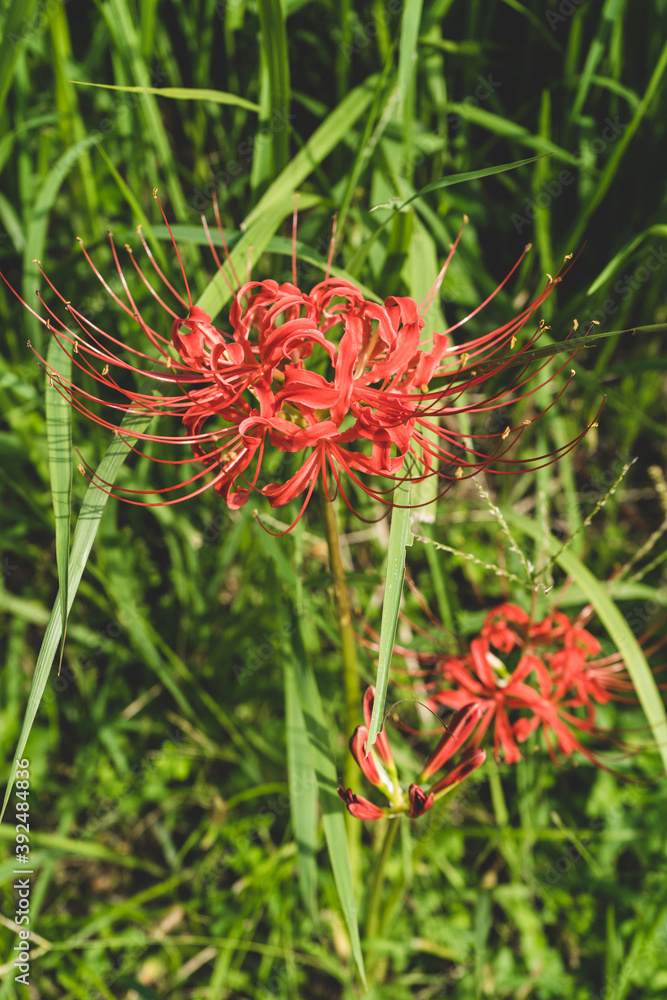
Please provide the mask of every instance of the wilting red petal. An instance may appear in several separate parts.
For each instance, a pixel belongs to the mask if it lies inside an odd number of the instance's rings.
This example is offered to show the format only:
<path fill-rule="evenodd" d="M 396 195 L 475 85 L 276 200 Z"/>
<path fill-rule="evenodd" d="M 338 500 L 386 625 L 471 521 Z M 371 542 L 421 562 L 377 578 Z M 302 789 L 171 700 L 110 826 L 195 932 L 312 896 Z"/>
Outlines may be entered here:
<path fill-rule="evenodd" d="M 432 786 L 431 791 L 432 795 L 436 796 L 445 791 L 450 791 L 464 780 L 484 763 L 486 759 L 486 751 L 483 749 L 471 749 L 464 752 L 458 764 L 442 779 Z"/>
<path fill-rule="evenodd" d="M 350 789 L 346 790 L 340 787 L 336 790 L 347 807 L 349 812 L 356 818 L 364 820 L 378 820 L 382 818 L 386 815 L 386 811 L 376 806 L 362 796 L 357 795 Z"/>
<path fill-rule="evenodd" d="M 411 784 L 408 791 L 409 795 L 410 807 L 409 815 L 415 819 L 420 816 L 432 807 L 434 800 L 433 792 L 428 793 L 424 792 L 420 786 L 416 784 Z"/>
<path fill-rule="evenodd" d="M 436 772 L 457 752 L 472 733 L 482 717 L 484 708 L 478 703 L 466 705 L 458 711 L 448 725 L 448 730 L 440 741 L 436 749 L 427 761 L 421 773 L 421 779 L 425 780 Z"/>
<path fill-rule="evenodd" d="M 355 730 L 349 742 L 349 747 L 353 757 L 367 779 L 375 786 L 382 786 L 383 782 L 374 761 L 372 751 L 367 757 L 366 755 L 368 734 L 369 730 L 366 726 L 358 726 Z"/>
<path fill-rule="evenodd" d="M 393 770 L 395 766 L 384 725 L 377 737 L 374 748 L 378 753 L 383 762 Z M 369 686 L 364 694 L 362 703 L 365 722 L 367 727 L 370 727 L 371 720 L 375 696 L 375 686 Z"/>

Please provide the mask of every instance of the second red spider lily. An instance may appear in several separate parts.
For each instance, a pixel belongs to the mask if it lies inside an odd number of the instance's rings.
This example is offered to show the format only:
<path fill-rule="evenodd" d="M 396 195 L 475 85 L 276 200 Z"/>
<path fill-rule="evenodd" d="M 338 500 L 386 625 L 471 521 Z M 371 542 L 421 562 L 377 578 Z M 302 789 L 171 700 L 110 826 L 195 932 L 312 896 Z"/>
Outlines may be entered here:
<path fill-rule="evenodd" d="M 404 792 L 399 783 L 398 775 L 384 727 L 367 756 L 367 741 L 376 689 L 368 687 L 363 699 L 364 725 L 357 726 L 350 740 L 350 750 L 357 764 L 368 781 L 382 792 L 390 805 L 386 807 L 380 807 L 350 789 L 338 788 L 338 793 L 352 815 L 360 819 L 375 820 L 388 816 L 407 815 L 415 819 L 430 809 L 436 800 L 454 789 L 486 760 L 486 752 L 482 749 L 468 749 L 461 754 L 456 765 L 443 777 L 428 787 L 422 787 L 458 752 L 471 735 L 482 717 L 482 710 L 476 705 L 467 706 L 455 714 L 442 738 L 413 783 Z"/>
<path fill-rule="evenodd" d="M 521 757 L 520 745 L 536 730 L 542 729 L 548 751 L 554 760 L 580 753 L 597 766 L 605 767 L 581 738 L 601 735 L 595 724 L 597 707 L 611 700 L 630 700 L 633 686 L 619 653 L 601 658 L 599 641 L 578 622 L 573 622 L 563 613 L 555 611 L 536 622 L 520 607 L 507 602 L 488 614 L 479 636 L 471 641 L 469 653 L 461 656 L 444 656 L 435 658 L 434 668 L 438 679 L 433 682 L 432 707 L 442 705 L 455 710 L 472 703 L 478 706 L 482 716 L 473 741 L 478 746 L 491 727 L 496 758 L 502 754 L 507 763 L 516 763 Z"/>
<path fill-rule="evenodd" d="M 200 469 L 170 487 L 142 490 L 118 487 L 115 493 L 130 503 L 157 505 L 177 503 L 212 486 L 232 510 L 243 506 L 254 493 L 262 493 L 275 508 L 305 494 L 299 518 L 319 480 L 327 497 L 339 491 L 350 508 L 345 477 L 379 501 L 388 505 L 396 482 L 438 475 L 447 489 L 456 479 L 471 477 L 481 470 L 503 474 L 519 473 L 553 462 L 575 445 L 588 428 L 557 451 L 527 459 L 512 459 L 509 448 L 542 413 L 491 434 L 469 435 L 457 430 L 456 417 L 500 409 L 535 392 L 556 375 L 530 363 L 530 352 L 543 328 L 543 322 L 519 345 L 519 334 L 559 282 L 566 268 L 548 280 L 537 298 L 503 326 L 456 346 L 451 335 L 475 317 L 510 280 L 528 248 L 493 293 L 459 322 L 427 342 L 422 341 L 423 318 L 442 281 L 460 238 L 460 232 L 433 288 L 420 308 L 410 297 L 389 296 L 382 305 L 368 300 L 352 282 L 328 276 L 307 293 L 297 286 L 295 259 L 293 282 L 249 281 L 237 288 L 225 330 L 193 302 L 176 243 L 172 241 L 183 274 L 185 300 L 160 269 L 142 235 L 142 244 L 173 305 L 154 289 L 130 250 L 130 261 L 139 278 L 168 316 L 169 337 L 153 328 L 141 316 L 111 237 L 111 249 L 123 294 L 116 294 L 81 247 L 97 278 L 118 307 L 133 319 L 146 337 L 151 353 L 125 343 L 96 325 L 47 282 L 69 314 L 65 323 L 49 305 L 42 320 L 78 369 L 111 394 L 107 400 L 52 371 L 53 384 L 82 414 L 106 428 L 119 430 L 98 406 L 102 404 L 118 415 L 129 412 L 176 419 L 184 431 L 133 433 L 137 453 L 148 446 L 151 460 L 182 467 L 195 459 Z M 269 450 L 299 457 L 280 466 L 289 470 L 268 484 L 261 464 Z M 186 446 L 186 459 L 150 447 Z M 148 380 L 148 389 L 131 387 L 130 373 Z M 215 263 L 225 272 L 204 221 Z M 389 479 L 388 489 L 374 486 L 369 477 Z M 216 204 L 216 218 L 223 247 L 227 250 Z M 503 382 L 502 377 L 510 365 L 513 374 Z M 102 489 L 112 490 L 109 484 L 96 479 Z M 548 408 L 561 396 L 568 378 Z"/>

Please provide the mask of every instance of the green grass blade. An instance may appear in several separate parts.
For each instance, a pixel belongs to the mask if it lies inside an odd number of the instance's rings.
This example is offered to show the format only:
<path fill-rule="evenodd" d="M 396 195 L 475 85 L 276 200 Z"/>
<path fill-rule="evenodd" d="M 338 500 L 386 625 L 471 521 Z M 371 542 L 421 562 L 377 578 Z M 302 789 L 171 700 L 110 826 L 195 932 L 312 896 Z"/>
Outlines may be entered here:
<path fill-rule="evenodd" d="M 402 106 L 404 124 L 408 125 L 409 117 L 407 106 L 416 71 L 417 55 L 417 43 L 423 8 L 423 0 L 413 0 L 413 2 L 404 4 L 401 24 L 398 75 L 399 100 Z"/>
<path fill-rule="evenodd" d="M 289 156 L 289 133 L 287 125 L 290 101 L 290 83 L 285 18 L 280 0 L 258 0 L 258 9 L 261 33 L 261 44 L 268 73 L 270 118 L 277 116 L 282 123 L 282 127 L 272 130 L 273 168 L 276 173 L 284 169 L 287 164 Z"/>
<path fill-rule="evenodd" d="M 375 206 L 370 211 L 376 211 L 382 208 L 392 208 L 395 212 L 403 210 L 407 205 L 426 194 L 439 189 L 470 181 L 476 180 L 523 166 L 537 160 L 540 156 L 536 156 L 514 162 L 462 173 L 441 178 L 424 186 L 399 205 L 385 204 Z"/>
<path fill-rule="evenodd" d="M 34 301 L 34 293 L 39 273 L 34 262 L 42 257 L 45 245 L 50 215 L 60 188 L 67 175 L 77 163 L 81 155 L 92 146 L 99 142 L 101 134 L 92 133 L 70 147 L 56 162 L 47 175 L 35 199 L 33 211 L 27 229 L 26 241 L 23 256 L 23 273 L 22 286 L 24 299 L 28 302 Z M 37 345 L 41 345 L 42 340 L 41 325 L 35 319 L 30 325 Z"/>
<path fill-rule="evenodd" d="M 302 899 L 311 918 L 316 920 L 317 878 L 317 829 L 318 821 L 317 798 L 317 783 L 308 736 L 301 708 L 293 665 L 288 662 L 284 666 L 287 760 L 292 826 L 297 848 L 299 883 Z"/>
<path fill-rule="evenodd" d="M 13 79 L 14 68 L 22 47 L 21 43 L 27 36 L 27 32 L 21 28 L 30 19 L 36 0 L 13 0 L 5 14 L 2 24 L 2 42 L 0 46 L 0 112 L 2 109 L 9 89 Z"/>
<path fill-rule="evenodd" d="M 78 95 L 68 77 L 73 56 L 68 22 L 64 7 L 59 5 L 50 19 L 49 24 L 54 55 L 53 62 L 53 70 L 55 81 L 56 104 L 61 116 L 60 129 L 64 139 L 64 145 L 68 146 L 85 138 L 88 131 L 84 123 L 78 103 Z M 83 195 L 86 205 L 89 221 L 96 217 L 98 206 L 98 193 L 88 150 L 83 150 L 78 160 L 78 164 L 81 181 L 79 196 Z"/>
<path fill-rule="evenodd" d="M 631 121 L 616 144 L 601 176 L 597 182 L 592 196 L 584 205 L 578 221 L 568 241 L 568 245 L 576 247 L 580 241 L 590 218 L 604 197 L 617 174 L 619 165 L 629 145 L 640 126 L 659 87 L 667 66 L 667 43 L 666 41 L 643 97 Z"/>
<path fill-rule="evenodd" d="M 320 696 L 312 666 L 307 659 L 300 633 L 300 627 L 295 610 L 292 606 L 294 665 L 295 678 L 305 725 L 310 743 L 313 764 L 319 788 L 324 832 L 338 894 L 350 937 L 352 950 L 362 981 L 366 985 L 365 972 L 358 927 L 357 910 L 354 894 L 351 867 L 345 825 L 341 803 L 337 793 L 338 778 L 329 740 L 329 725 L 324 715 Z"/>
<path fill-rule="evenodd" d="M 187 218 L 188 210 L 179 181 L 176 166 L 169 139 L 154 94 L 147 93 L 140 105 L 140 113 L 145 123 L 147 137 L 151 142 L 166 176 L 166 183 L 176 216 L 182 219 Z M 139 36 L 126 0 L 108 0 L 107 4 L 102 5 L 101 9 L 115 44 L 122 53 L 132 76 L 138 86 L 148 87 L 149 71 L 142 57 Z"/>
<path fill-rule="evenodd" d="M 380 638 L 377 675 L 375 684 L 376 692 L 369 731 L 368 748 L 372 747 L 382 727 L 385 702 L 389 676 L 389 671 L 397 626 L 405 573 L 406 547 L 412 544 L 410 501 L 410 483 L 402 483 L 397 485 L 395 493 L 395 503 L 402 505 L 393 508 L 388 550 Z"/>
<path fill-rule="evenodd" d="M 607 0 L 600 14 L 596 35 L 589 49 L 585 63 L 580 78 L 576 96 L 571 112 L 571 118 L 574 122 L 579 118 L 591 85 L 595 71 L 604 54 L 607 42 L 607 37 L 614 19 L 618 17 L 626 0 Z"/>
<path fill-rule="evenodd" d="M 639 244 L 650 235 L 667 236 L 667 225 L 663 224 L 657 224 L 649 227 L 635 237 L 615 255 L 589 287 L 587 291 L 588 296 L 595 293 L 611 276 L 614 272 L 630 255 Z"/>
<path fill-rule="evenodd" d="M 73 538 L 69 568 L 67 614 L 70 611 L 109 496 L 92 483 L 86 493 L 77 522 Z M 57 596 L 49 621 L 36 664 L 27 707 L 14 759 L 21 759 L 25 750 L 32 726 L 43 694 L 62 633 L 62 618 L 60 612 L 60 598 Z M 111 484 L 130 449 L 129 444 L 119 436 L 114 437 L 97 470 L 98 476 Z M 121 423 L 130 436 L 133 430 L 143 431 L 151 420 L 145 416 L 129 415 Z M 16 766 L 14 762 L 4 798 L 0 819 L 4 813 L 11 792 Z"/>
<path fill-rule="evenodd" d="M 68 573 L 72 480 L 72 420 L 71 405 L 51 383 L 51 378 L 47 373 L 46 400 L 46 417 L 49 465 L 52 499 L 55 521 L 56 555 L 58 573 L 62 636 L 60 662 L 63 654 L 68 614 Z M 63 351 L 57 338 L 51 337 L 47 355 L 47 364 L 62 376 L 66 382 L 71 380 L 72 362 L 70 356 Z"/>
<path fill-rule="evenodd" d="M 377 77 L 369 78 L 359 87 L 349 93 L 326 118 L 287 166 L 271 185 L 255 207 L 251 210 L 244 223 L 246 227 L 260 219 L 270 205 L 290 198 L 297 188 L 348 133 L 363 114 L 374 97 Z"/>
<path fill-rule="evenodd" d="M 560 565 L 572 578 L 589 600 L 624 660 L 641 704 L 652 731 L 664 764 L 667 770 L 667 717 L 662 697 L 642 649 L 617 605 L 591 571 L 568 550 L 559 551 L 563 543 L 549 535 L 550 550 Z M 509 509 L 503 509 L 504 516 L 534 538 L 540 534 L 540 528 L 528 518 Z"/>
<path fill-rule="evenodd" d="M 222 105 L 233 106 L 256 112 L 260 111 L 260 105 L 234 94 L 210 89 L 177 87 L 169 87 L 161 88 L 145 86 L 127 86 L 95 83 L 87 81 L 78 81 L 72 80 L 71 83 L 77 86 L 96 87 L 103 89 L 154 95 L 171 99 L 181 100 L 208 101 Z"/>
<path fill-rule="evenodd" d="M 261 216 L 244 233 L 231 254 L 235 267 L 241 276 L 245 273 L 247 259 L 253 264 L 259 260 L 269 241 L 282 222 L 293 211 L 293 204 L 287 200 L 281 203 L 268 206 Z M 197 304 L 214 318 L 223 306 L 231 299 L 231 294 L 222 274 L 218 273 L 209 284 Z M 228 278 L 233 286 L 234 280 L 226 264 Z"/>
<path fill-rule="evenodd" d="M 158 237 L 155 229 L 151 224 L 136 196 L 104 149 L 101 143 L 97 149 L 114 179 L 121 193 L 135 215 L 139 219 L 145 235 L 150 239 L 157 241 Z M 154 242 L 154 254 L 164 269 L 167 265 L 167 259 L 163 246 L 158 242 Z M 165 225 L 163 229 L 164 234 L 163 239 L 170 240 L 169 233 Z"/>

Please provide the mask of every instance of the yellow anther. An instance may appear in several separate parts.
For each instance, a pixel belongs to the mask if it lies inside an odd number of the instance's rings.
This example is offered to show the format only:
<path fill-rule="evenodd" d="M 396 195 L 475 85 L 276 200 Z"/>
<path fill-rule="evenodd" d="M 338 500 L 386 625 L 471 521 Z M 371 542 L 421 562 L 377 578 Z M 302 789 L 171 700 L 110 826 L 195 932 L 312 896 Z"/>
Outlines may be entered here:
<path fill-rule="evenodd" d="M 455 478 L 460 480 L 463 476 L 463 471 L 461 467 L 458 467 L 455 473 Z"/>
<path fill-rule="evenodd" d="M 105 365 L 102 371 L 102 375 L 104 376 L 108 375 L 109 371 L 109 366 L 107 365 Z"/>
<path fill-rule="evenodd" d="M 503 432 L 500 439 L 504 440 L 509 436 L 510 432 L 510 428 L 508 425 Z"/>

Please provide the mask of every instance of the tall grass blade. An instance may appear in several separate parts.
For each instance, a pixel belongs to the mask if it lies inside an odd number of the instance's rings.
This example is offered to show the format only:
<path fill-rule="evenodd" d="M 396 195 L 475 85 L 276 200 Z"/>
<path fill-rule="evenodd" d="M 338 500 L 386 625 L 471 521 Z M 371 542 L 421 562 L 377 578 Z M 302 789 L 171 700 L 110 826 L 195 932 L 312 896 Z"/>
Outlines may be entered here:
<path fill-rule="evenodd" d="M 246 227 L 260 219 L 270 205 L 290 198 L 297 188 L 337 145 L 364 113 L 374 96 L 378 77 L 373 76 L 349 93 L 326 118 L 268 189 L 255 207 L 251 210 L 244 223 Z"/>
<path fill-rule="evenodd" d="M 73 145 L 61 155 L 48 173 L 35 199 L 33 210 L 27 229 L 26 241 L 23 256 L 23 273 L 22 286 L 24 299 L 29 302 L 33 299 L 38 272 L 34 262 L 42 257 L 46 240 L 50 214 L 63 181 L 79 160 L 80 156 L 92 146 L 98 143 L 101 137 L 100 133 L 93 133 Z M 30 324 L 36 344 L 41 347 L 42 338 L 41 326 L 36 320 Z"/>
<path fill-rule="evenodd" d="M 375 685 L 376 691 L 367 744 L 369 752 L 382 728 L 385 702 L 393 647 L 397 626 L 405 573 L 406 549 L 412 542 L 410 502 L 411 487 L 409 481 L 397 485 L 394 497 L 398 505 L 393 509 L 387 558 L 377 674 Z"/>
<path fill-rule="evenodd" d="M 258 0 L 258 9 L 261 32 L 261 46 L 263 51 L 268 74 L 269 86 L 269 120 L 278 119 L 278 127 L 271 129 L 273 153 L 273 168 L 276 173 L 284 169 L 288 161 L 289 153 L 289 142 L 288 121 L 290 98 L 290 84 L 285 17 L 280 0 Z"/>
<path fill-rule="evenodd" d="M 204 101 L 237 107 L 256 112 L 260 111 L 260 105 L 238 95 L 211 89 L 176 87 L 166 87 L 162 88 L 145 86 L 129 86 L 105 84 L 86 81 L 74 81 L 69 81 L 77 86 L 96 87 L 103 89 L 154 95 L 170 99 L 181 100 Z"/>
<path fill-rule="evenodd" d="M 306 909 L 312 919 L 316 920 L 317 878 L 317 864 L 316 860 L 318 815 L 317 800 L 317 779 L 313 765 L 310 745 L 299 698 L 294 669 L 290 661 L 284 664 L 286 744 L 291 816 L 294 836 L 297 847 L 297 857 L 300 891 Z"/>
<path fill-rule="evenodd" d="M 55 520 L 56 555 L 58 573 L 62 636 L 59 669 L 62 662 L 66 632 L 68 611 L 68 581 L 72 480 L 72 416 L 70 404 L 50 382 L 51 378 L 47 373 L 46 408 L 47 438 L 52 500 Z M 67 381 L 71 380 L 72 362 L 70 356 L 63 351 L 56 337 L 52 337 L 47 351 L 47 364 Z"/>
<path fill-rule="evenodd" d="M 6 11 L 2 25 L 2 41 L 0 45 L 0 112 L 2 109 L 9 89 L 14 78 L 13 71 L 23 43 L 30 33 L 26 29 L 26 22 L 28 24 L 37 0 L 13 0 Z"/>

